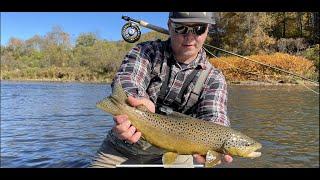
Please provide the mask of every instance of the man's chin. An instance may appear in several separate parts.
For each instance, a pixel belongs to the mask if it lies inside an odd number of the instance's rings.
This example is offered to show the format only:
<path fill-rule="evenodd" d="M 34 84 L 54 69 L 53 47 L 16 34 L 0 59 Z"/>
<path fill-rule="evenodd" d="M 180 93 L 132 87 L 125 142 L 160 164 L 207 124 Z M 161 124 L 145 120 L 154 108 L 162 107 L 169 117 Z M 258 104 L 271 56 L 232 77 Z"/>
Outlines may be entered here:
<path fill-rule="evenodd" d="M 193 50 L 191 51 L 185 51 L 183 54 L 183 56 L 188 57 L 196 56 L 197 54 L 197 52 Z"/>

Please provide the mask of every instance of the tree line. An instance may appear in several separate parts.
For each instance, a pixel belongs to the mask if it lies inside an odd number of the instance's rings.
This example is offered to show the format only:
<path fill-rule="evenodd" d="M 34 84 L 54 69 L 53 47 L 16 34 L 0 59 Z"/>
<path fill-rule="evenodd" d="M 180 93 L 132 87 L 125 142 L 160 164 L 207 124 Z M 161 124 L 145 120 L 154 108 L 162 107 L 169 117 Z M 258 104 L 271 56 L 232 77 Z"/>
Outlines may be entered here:
<path fill-rule="evenodd" d="M 317 71 L 319 71 L 319 12 L 218 12 L 216 18 L 216 25 L 210 27 L 210 32 L 206 42 L 212 45 L 243 55 L 270 54 L 277 52 L 287 53 L 292 55 L 303 56 L 310 60 L 315 64 Z M 50 32 L 43 36 L 35 35 L 31 38 L 26 40 L 22 40 L 18 38 L 12 37 L 7 44 L 1 47 L 1 71 L 6 71 L 21 70 L 31 68 L 43 69 L 52 67 L 63 68 L 84 68 L 95 74 L 112 74 L 118 69 L 125 55 L 135 44 L 145 41 L 159 39 L 166 40 L 169 36 L 155 32 L 143 34 L 140 40 L 133 44 L 128 43 L 122 40 L 116 41 L 109 41 L 100 38 L 98 34 L 87 32 L 80 34 L 73 43 L 70 35 L 58 26 L 54 26 Z M 213 52 L 218 56 L 227 56 L 227 55 L 217 51 Z"/>

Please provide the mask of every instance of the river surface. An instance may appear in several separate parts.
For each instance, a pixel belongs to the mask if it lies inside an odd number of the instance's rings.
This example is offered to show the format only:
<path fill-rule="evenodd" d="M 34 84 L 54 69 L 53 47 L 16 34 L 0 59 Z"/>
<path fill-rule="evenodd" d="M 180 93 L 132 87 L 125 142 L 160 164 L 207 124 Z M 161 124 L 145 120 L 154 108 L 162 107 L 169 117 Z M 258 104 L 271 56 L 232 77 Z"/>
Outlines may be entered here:
<path fill-rule="evenodd" d="M 61 83 L 1 81 L 1 167 L 87 167 L 96 153 L 106 134 L 113 124 L 112 116 L 96 108 L 95 103 L 111 94 L 110 84 Z M 279 167 L 283 168 L 292 167 L 319 167 L 319 96 L 307 90 L 301 86 L 249 86 L 229 85 L 229 92 L 228 111 L 232 127 L 259 141 L 263 145 L 261 157 L 254 159 L 239 158 L 235 157 L 231 164 L 222 164 L 217 167 L 225 168 L 234 167 L 238 168 L 245 167 Z"/>

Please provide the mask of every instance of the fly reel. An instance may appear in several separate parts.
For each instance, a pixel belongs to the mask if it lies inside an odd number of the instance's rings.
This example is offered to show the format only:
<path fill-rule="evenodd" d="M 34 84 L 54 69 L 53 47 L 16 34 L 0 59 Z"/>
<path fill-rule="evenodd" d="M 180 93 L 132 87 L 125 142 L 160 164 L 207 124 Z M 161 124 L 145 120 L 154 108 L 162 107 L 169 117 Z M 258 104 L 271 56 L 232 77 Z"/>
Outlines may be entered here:
<path fill-rule="evenodd" d="M 141 32 L 139 27 L 136 23 L 130 22 L 127 23 L 122 27 L 121 34 L 123 38 L 126 42 L 133 43 L 139 40 L 141 36 Z"/>

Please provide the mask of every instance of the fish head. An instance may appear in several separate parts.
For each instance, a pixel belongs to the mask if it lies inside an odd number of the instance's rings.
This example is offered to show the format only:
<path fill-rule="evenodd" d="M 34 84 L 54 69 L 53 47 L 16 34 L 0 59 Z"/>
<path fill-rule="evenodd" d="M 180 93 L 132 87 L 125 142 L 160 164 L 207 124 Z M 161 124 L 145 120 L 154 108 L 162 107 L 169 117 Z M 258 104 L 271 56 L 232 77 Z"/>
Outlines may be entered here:
<path fill-rule="evenodd" d="M 261 156 L 261 152 L 258 152 L 256 151 L 262 148 L 262 145 L 258 142 L 251 138 L 245 135 L 241 134 L 234 134 L 224 143 L 223 148 L 223 152 L 224 150 L 225 154 L 228 154 L 232 156 L 236 156 L 252 158 L 260 157 Z"/>

